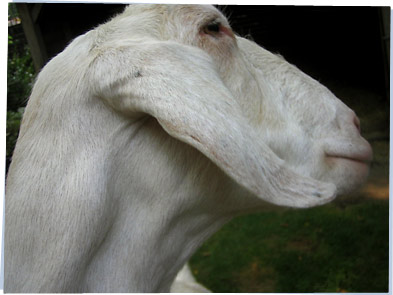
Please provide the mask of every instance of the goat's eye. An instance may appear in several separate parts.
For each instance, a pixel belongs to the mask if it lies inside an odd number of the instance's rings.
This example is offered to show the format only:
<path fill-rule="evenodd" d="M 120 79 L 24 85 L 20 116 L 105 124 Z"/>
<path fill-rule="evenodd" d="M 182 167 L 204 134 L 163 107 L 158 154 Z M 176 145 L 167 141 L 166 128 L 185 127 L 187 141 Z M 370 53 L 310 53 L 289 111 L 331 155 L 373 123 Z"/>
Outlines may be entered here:
<path fill-rule="evenodd" d="M 211 23 L 213 24 L 209 24 L 206 28 L 208 31 L 213 32 L 219 32 L 220 28 L 220 24 L 218 23 Z"/>
<path fill-rule="evenodd" d="M 220 32 L 220 30 L 221 24 L 218 22 L 213 22 L 209 24 L 204 28 L 204 33 L 209 34 L 215 34 Z"/>

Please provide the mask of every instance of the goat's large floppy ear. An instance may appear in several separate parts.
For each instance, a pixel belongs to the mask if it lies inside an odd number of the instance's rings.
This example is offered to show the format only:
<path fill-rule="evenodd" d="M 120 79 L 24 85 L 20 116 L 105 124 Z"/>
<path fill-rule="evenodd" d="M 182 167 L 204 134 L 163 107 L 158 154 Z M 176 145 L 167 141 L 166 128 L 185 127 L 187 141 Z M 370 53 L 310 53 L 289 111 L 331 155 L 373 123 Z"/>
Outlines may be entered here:
<path fill-rule="evenodd" d="M 277 157 L 268 147 L 259 140 L 256 133 L 247 122 L 239 105 L 219 77 L 210 56 L 199 49 L 172 42 L 153 42 L 130 43 L 110 48 L 101 49 L 91 64 L 91 72 L 96 95 L 102 98 L 116 110 L 129 114 L 143 112 L 155 117 L 163 128 L 172 136 L 191 145 L 204 154 L 236 181 L 263 200 L 279 205 L 294 207 L 308 207 L 326 203 L 335 197 L 335 186 L 298 175 L 286 167 L 284 162 Z"/>

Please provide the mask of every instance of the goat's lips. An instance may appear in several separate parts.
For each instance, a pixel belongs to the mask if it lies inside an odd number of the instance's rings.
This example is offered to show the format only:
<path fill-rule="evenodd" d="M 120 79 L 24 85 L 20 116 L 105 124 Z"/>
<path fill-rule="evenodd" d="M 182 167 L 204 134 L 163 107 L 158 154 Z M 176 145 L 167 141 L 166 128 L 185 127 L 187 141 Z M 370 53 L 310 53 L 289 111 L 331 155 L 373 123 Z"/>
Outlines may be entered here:
<path fill-rule="evenodd" d="M 338 159 L 346 160 L 368 165 L 370 164 L 373 158 L 373 152 L 370 144 L 364 139 L 360 137 L 360 140 L 350 143 L 328 146 L 325 150 L 325 154 L 326 158 L 330 160 Z"/>
<path fill-rule="evenodd" d="M 333 153 L 328 153 L 326 154 L 326 158 L 331 159 L 335 159 L 339 160 L 339 159 L 351 161 L 361 164 L 369 165 L 373 159 L 373 155 L 371 147 L 367 147 L 369 148 L 365 148 L 363 151 L 356 153 L 347 154 Z"/>

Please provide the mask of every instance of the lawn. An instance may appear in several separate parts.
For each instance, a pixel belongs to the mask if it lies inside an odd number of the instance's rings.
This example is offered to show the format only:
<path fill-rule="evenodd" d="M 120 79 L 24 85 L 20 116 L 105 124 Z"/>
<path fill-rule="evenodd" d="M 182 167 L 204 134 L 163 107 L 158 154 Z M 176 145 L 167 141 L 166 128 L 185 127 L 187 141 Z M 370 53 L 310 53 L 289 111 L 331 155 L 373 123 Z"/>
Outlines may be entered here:
<path fill-rule="evenodd" d="M 311 209 L 263 213 L 236 218 L 205 243 L 193 257 L 189 263 L 198 281 L 215 292 L 388 292 L 388 267 L 389 231 L 388 218 L 389 212 L 388 201 L 368 199 L 353 205 L 343 207 L 333 204 Z"/>

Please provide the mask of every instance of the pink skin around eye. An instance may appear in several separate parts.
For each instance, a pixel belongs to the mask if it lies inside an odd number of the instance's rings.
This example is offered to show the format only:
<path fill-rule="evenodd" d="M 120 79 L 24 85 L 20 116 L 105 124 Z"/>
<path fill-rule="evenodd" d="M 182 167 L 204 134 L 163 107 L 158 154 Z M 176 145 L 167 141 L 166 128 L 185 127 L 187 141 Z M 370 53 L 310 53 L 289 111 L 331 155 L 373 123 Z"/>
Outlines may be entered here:
<path fill-rule="evenodd" d="M 221 32 L 226 35 L 227 35 L 232 38 L 233 38 L 234 40 L 235 36 L 232 30 L 229 28 L 221 25 L 220 28 L 220 32 Z"/>
<path fill-rule="evenodd" d="M 222 34 L 225 35 L 229 36 L 230 38 L 235 39 L 235 35 L 230 27 L 223 26 L 222 24 L 219 24 L 219 31 L 211 32 L 208 30 L 201 30 L 200 33 L 201 34 L 211 35 L 217 37 Z"/>

